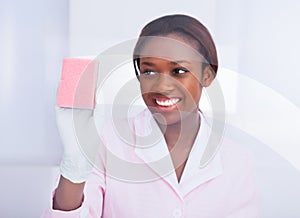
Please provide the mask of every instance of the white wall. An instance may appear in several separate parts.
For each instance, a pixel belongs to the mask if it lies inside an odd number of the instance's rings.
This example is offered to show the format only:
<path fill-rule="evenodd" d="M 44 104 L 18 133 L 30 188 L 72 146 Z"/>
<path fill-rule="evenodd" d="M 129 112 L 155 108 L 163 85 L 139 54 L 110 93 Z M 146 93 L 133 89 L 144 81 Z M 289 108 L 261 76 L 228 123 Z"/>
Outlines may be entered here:
<path fill-rule="evenodd" d="M 55 125 L 54 111 L 56 88 L 60 75 L 62 58 L 68 55 L 68 1 L 54 0 L 47 0 L 43 1 L 35 0 L 24 1 L 20 0 L 1 0 L 0 15 L 0 112 L 1 116 L 0 127 L 0 191 L 1 195 L 0 206 L 0 217 L 11 218 L 21 217 L 28 218 L 39 217 L 48 202 L 55 179 L 62 149 Z"/>
<path fill-rule="evenodd" d="M 117 43 L 137 37 L 141 29 L 146 23 L 155 18 L 165 14 L 176 13 L 183 13 L 192 14 L 196 16 L 200 19 L 214 32 L 215 12 L 215 0 L 209 1 L 200 0 L 196 1 L 188 0 L 183 2 L 178 0 L 168 1 L 161 1 L 155 0 L 151 2 L 131 1 L 118 1 L 114 0 L 107 2 L 92 0 L 80 1 L 82 0 L 72 0 L 70 3 L 70 55 L 72 56 L 96 54 Z"/>
<path fill-rule="evenodd" d="M 2 0 L 0 10 L 0 109 L 1 117 L 0 128 L 1 142 L 0 163 L 23 163 L 36 163 L 51 164 L 58 163 L 61 147 L 55 127 L 54 112 L 54 105 L 56 92 L 56 88 L 60 75 L 62 57 L 68 55 L 68 2 L 56 0 L 54 1 L 44 1 L 32 0 L 28 1 L 8 0 Z"/>

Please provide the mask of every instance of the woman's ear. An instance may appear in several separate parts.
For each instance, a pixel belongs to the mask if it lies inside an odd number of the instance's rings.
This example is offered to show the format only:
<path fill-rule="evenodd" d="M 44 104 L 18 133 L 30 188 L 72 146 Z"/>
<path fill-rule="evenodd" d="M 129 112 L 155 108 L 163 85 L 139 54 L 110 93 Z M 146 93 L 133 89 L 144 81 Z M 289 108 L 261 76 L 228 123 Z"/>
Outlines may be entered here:
<path fill-rule="evenodd" d="M 204 67 L 202 75 L 202 79 L 201 83 L 203 87 L 207 87 L 211 84 L 215 77 L 215 72 L 214 74 L 213 70 L 210 65 L 208 65 Z"/>

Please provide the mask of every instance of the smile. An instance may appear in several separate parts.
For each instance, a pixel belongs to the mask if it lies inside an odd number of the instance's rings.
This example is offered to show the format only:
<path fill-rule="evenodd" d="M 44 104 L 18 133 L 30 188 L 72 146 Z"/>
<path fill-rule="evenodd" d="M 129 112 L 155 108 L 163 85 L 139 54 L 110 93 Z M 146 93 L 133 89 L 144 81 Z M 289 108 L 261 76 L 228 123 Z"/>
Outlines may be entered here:
<path fill-rule="evenodd" d="M 181 100 L 178 98 L 173 98 L 169 99 L 155 99 L 156 104 L 160 105 L 158 106 L 168 107 L 172 106 L 179 102 Z"/>

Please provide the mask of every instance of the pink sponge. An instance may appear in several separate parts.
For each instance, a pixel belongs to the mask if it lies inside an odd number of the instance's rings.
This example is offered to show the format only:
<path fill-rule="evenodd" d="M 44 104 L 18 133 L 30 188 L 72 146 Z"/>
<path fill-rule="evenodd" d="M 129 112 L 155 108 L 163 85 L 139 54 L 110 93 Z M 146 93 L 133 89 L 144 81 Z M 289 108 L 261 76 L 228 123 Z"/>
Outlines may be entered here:
<path fill-rule="evenodd" d="M 95 60 L 86 59 L 78 58 L 65 58 L 63 61 L 63 65 L 62 70 L 61 79 L 58 91 L 57 102 L 58 107 L 64 107 L 86 109 L 93 109 L 95 106 L 95 98 L 96 82 L 98 70 L 98 62 Z"/>

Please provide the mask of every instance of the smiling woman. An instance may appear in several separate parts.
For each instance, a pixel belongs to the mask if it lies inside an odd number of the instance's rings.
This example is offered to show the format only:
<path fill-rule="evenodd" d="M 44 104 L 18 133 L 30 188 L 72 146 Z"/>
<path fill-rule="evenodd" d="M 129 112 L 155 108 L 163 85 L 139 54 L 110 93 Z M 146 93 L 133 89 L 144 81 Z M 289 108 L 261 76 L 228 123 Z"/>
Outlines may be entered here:
<path fill-rule="evenodd" d="M 95 120 L 91 110 L 75 109 L 72 114 L 71 109 L 57 109 L 58 125 L 65 148 L 65 154 L 62 161 L 60 181 L 54 195 L 52 208 L 45 212 L 44 217 L 80 217 L 84 215 L 91 217 L 120 217 L 124 218 L 145 217 L 199 217 L 254 218 L 258 216 L 257 192 L 250 155 L 229 139 L 225 137 L 219 141 L 221 132 L 216 131 L 209 118 L 200 111 L 199 104 L 203 88 L 210 86 L 217 74 L 218 62 L 215 45 L 207 29 L 197 19 L 184 15 L 170 15 L 156 19 L 145 26 L 140 35 L 134 50 L 133 61 L 137 77 L 140 83 L 141 94 L 147 108 L 131 119 L 108 122 L 100 133 L 100 142 L 96 141 L 97 137 L 93 137 L 93 124 Z M 95 156 L 93 168 L 78 147 L 73 145 L 86 146 L 90 141 L 105 145 L 91 153 Z M 72 120 L 79 117 L 81 122 L 75 126 L 77 136 L 73 131 Z M 212 150 L 205 165 L 200 165 L 208 150 Z M 219 149 L 209 147 L 209 141 L 215 141 Z M 120 131 L 116 131 L 116 125 Z"/>

